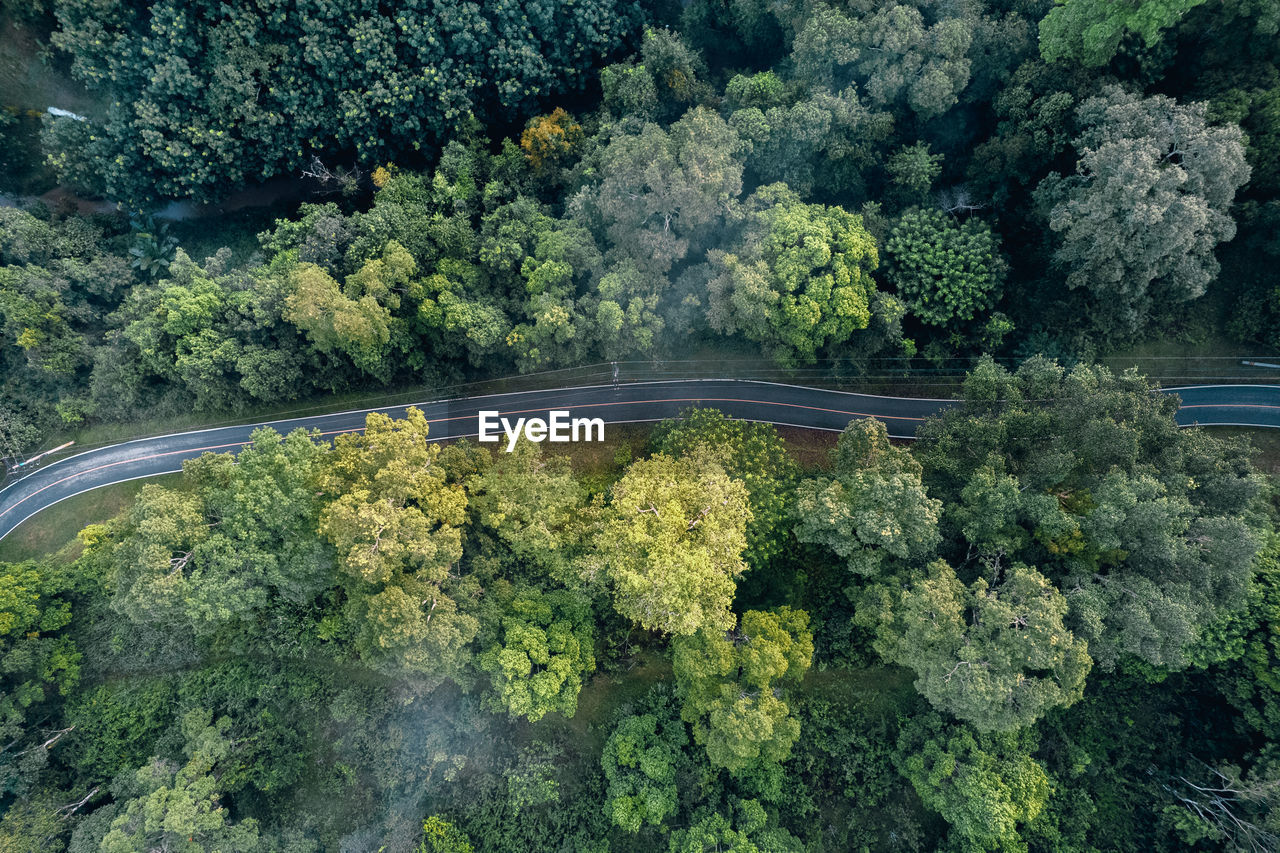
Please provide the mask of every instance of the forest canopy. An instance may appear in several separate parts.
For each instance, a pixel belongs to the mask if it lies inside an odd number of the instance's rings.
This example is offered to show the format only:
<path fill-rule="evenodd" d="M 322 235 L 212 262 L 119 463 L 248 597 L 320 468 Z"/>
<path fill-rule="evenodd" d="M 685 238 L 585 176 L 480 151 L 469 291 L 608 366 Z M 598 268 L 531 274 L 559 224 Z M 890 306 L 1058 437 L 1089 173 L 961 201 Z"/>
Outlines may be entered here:
<path fill-rule="evenodd" d="M 338 436 L 260 428 L 242 450 L 188 460 L 179 476 L 120 487 L 84 518 L 55 515 L 59 547 L 37 554 L 0 542 L 0 852 L 397 851 L 1089 853 L 1280 850 L 1280 556 L 1274 443 L 1175 421 L 1179 402 L 1132 362 L 1213 373 L 1280 346 L 1280 7 L 1271 0 L 694 0 L 218 2 L 43 0 L 0 4 L 0 48 L 40 44 L 44 72 L 84 95 L 83 115 L 0 111 L 0 179 L 28 151 L 31 184 L 60 185 L 39 199 L 5 188 L 0 214 L 0 457 L 220 422 L 264 422 L 298 406 L 382 406 L 393 392 L 437 400 L 466 383 L 501 379 L 514 389 L 573 375 L 751 374 L 898 396 L 956 398 L 906 440 L 866 417 L 831 435 L 738 420 L 703 406 L 562 454 L 524 440 L 507 453 L 434 435 L 422 410 L 370 413 L 362 429 Z M 277 203 L 241 210 L 241 190 Z"/>

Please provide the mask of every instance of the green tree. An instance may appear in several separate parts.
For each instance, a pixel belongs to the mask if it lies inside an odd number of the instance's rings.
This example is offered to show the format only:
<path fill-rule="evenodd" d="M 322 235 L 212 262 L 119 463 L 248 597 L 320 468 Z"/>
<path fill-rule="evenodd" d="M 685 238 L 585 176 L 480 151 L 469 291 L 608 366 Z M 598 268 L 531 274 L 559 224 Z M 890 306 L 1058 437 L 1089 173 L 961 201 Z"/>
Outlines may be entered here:
<path fill-rule="evenodd" d="M 1037 188 L 1034 195 L 1052 231 L 1059 235 L 1054 259 L 1067 270 L 1067 285 L 1087 289 L 1115 316 L 1123 333 L 1139 329 L 1155 304 L 1173 304 L 1200 296 L 1219 271 L 1212 249 L 1236 233 L 1229 210 L 1236 191 L 1249 178 L 1241 132 L 1236 126 L 1209 127 L 1204 104 L 1180 105 L 1163 95 L 1144 98 L 1114 86 L 1078 106 L 1077 119 L 1084 130 L 1074 143 L 1080 154 L 1076 176 L 1049 175 Z"/>
<path fill-rule="evenodd" d="M 460 665 L 465 645 L 476 635 L 477 619 L 461 610 L 450 592 L 466 582 L 454 573 L 461 554 L 461 528 L 466 518 L 466 493 L 440 462 L 440 446 L 427 441 L 429 426 L 420 410 L 410 407 L 401 421 L 378 412 L 368 414 L 363 433 L 339 435 L 319 480 L 323 501 L 318 527 L 320 535 L 337 549 L 338 564 L 347 590 L 346 627 L 355 634 L 357 650 L 385 669 L 428 675 L 445 675 Z"/>
<path fill-rule="evenodd" d="M 960 222 L 939 210 L 916 209 L 907 210 L 896 222 L 885 245 L 887 279 L 914 314 L 926 323 L 945 327 L 969 321 L 990 309 L 1000 294 L 1005 265 L 999 254 L 996 239 L 988 225 L 972 217 Z"/>
<path fill-rule="evenodd" d="M 1082 63 L 1087 66 L 1105 66 L 1118 52 L 1123 37 L 1129 32 L 1140 36 L 1148 49 L 1156 46 L 1162 39 L 1164 31 L 1172 27 L 1189 11 L 1206 0 L 1073 0 L 1055 0 L 1055 5 L 1039 24 L 1041 54 L 1046 61 L 1066 61 Z"/>
<path fill-rule="evenodd" d="M 608 786 L 605 809 L 614 824 L 629 832 L 636 833 L 646 824 L 657 825 L 676 812 L 678 796 L 676 771 L 683 759 L 683 750 L 688 741 L 684 724 L 678 720 L 648 713 L 626 717 L 616 726 L 605 744 L 601 759 Z"/>
<path fill-rule="evenodd" d="M 964 404 L 923 425 L 916 450 L 930 494 L 944 501 L 943 529 L 955 567 L 970 557 L 1034 566 L 1068 597 L 1067 627 L 1088 643 L 1089 655 L 1109 669 L 1123 655 L 1133 655 L 1153 665 L 1174 668 L 1186 665 L 1185 650 L 1208 625 L 1242 605 L 1258 544 L 1256 507 L 1261 485 L 1245 446 L 1175 425 L 1176 399 L 1152 393 L 1147 381 L 1132 371 L 1117 376 L 1103 367 L 1080 366 L 1068 371 L 1045 359 L 1035 357 L 1012 374 L 986 359 L 965 380 Z"/>
<path fill-rule="evenodd" d="M 1035 748 L 1035 737 L 1029 729 L 1018 733 L 978 735 L 963 726 L 948 725 L 935 713 L 918 717 L 904 729 L 898 740 L 898 767 L 909 780 L 925 805 L 943 815 L 965 849 L 1010 853 L 1026 849 L 1019 836 L 1018 827 L 1034 820 L 1044 807 L 1051 788 L 1045 769 L 1028 754 Z"/>
<path fill-rule="evenodd" d="M 490 675 L 495 689 L 497 705 L 513 716 L 523 716 L 534 723 L 549 712 L 557 711 L 567 718 L 573 717 L 577 709 L 577 698 L 584 678 L 594 671 L 594 629 L 589 601 L 577 593 L 564 591 L 542 592 L 532 588 L 517 588 L 509 594 L 498 593 L 496 604 L 502 613 L 495 638 L 476 659 L 479 668 Z"/>
<path fill-rule="evenodd" d="M 800 101 L 764 107 L 746 106 L 730 114 L 730 124 L 750 146 L 745 160 L 750 178 L 757 184 L 783 182 L 805 198 L 819 193 L 824 198 L 839 198 L 844 195 L 861 195 L 864 191 L 862 172 L 876 164 L 881 154 L 880 145 L 892 132 L 892 115 L 870 110 L 859 97 L 855 88 L 851 87 L 834 94 L 821 88 Z"/>
<path fill-rule="evenodd" d="M 64 701 L 79 681 L 82 656 L 67 629 L 72 620 L 70 577 L 51 564 L 27 563 L 0 563 L 0 737 L 7 746 L 0 754 L 0 793 L 23 795 L 48 762 L 50 750 L 70 731 L 41 726 L 59 702 Z"/>
<path fill-rule="evenodd" d="M 192 711 L 182 718 L 182 729 L 187 741 L 185 751 L 187 762 L 182 766 L 158 757 L 136 771 L 135 782 L 137 794 L 125 803 L 120 815 L 114 819 L 101 845 L 102 853 L 132 853 L 139 850 L 163 849 L 191 853 L 212 853 L 223 850 L 251 851 L 261 849 L 257 822 L 251 818 L 235 823 L 219 801 L 222 794 L 218 777 L 235 758 L 235 741 L 230 732 L 231 720 L 223 716 L 214 723 L 208 711 Z"/>
<path fill-rule="evenodd" d="M 916 688 L 936 707 L 949 712 L 983 732 L 1006 731 L 1029 726 L 1054 707 L 1067 707 L 1083 696 L 1085 678 L 1092 665 L 1085 641 L 1074 636 L 1063 624 L 1068 611 L 1067 599 L 1039 571 L 1017 564 L 1000 573 L 994 584 L 981 577 L 966 588 L 945 561 L 932 563 L 927 577 L 916 578 L 893 605 L 893 614 L 882 613 L 877 648 L 888 661 L 912 668 L 917 674 Z"/>
<path fill-rule="evenodd" d="M 886 162 L 886 170 L 892 182 L 901 195 L 918 203 L 924 201 L 941 172 L 944 155 L 931 153 L 929 144 L 925 142 L 918 142 L 910 146 L 904 145 L 892 154 Z"/>
<path fill-rule="evenodd" d="M 449 821 L 437 815 L 431 815 L 423 824 L 423 841 L 418 845 L 417 853 L 473 853 L 474 849 L 465 833 Z"/>
<path fill-rule="evenodd" d="M 787 187 L 777 184 L 759 189 L 748 202 L 748 226 L 733 253 L 713 249 L 707 256 L 716 274 L 709 284 L 708 321 L 714 330 L 727 334 L 737 334 L 767 347 L 776 361 L 785 366 L 814 363 L 818 350 L 846 342 L 856 331 L 868 328 L 875 285 L 869 274 L 879 263 L 874 240 L 864 228 L 861 217 L 837 207 L 805 204 Z"/>
<path fill-rule="evenodd" d="M 513 452 L 497 454 L 493 463 L 467 481 L 470 514 L 473 520 L 491 531 L 523 562 L 542 567 L 554 576 L 562 574 L 584 532 L 581 517 L 586 498 L 585 490 L 575 476 L 568 457 L 545 455 L 537 442 L 519 441 Z"/>
<path fill-rule="evenodd" d="M 688 827 L 672 832 L 668 849 L 670 853 L 703 853 L 708 850 L 730 850 L 736 853 L 800 853 L 805 847 L 784 828 L 769 825 L 768 814 L 758 800 L 738 800 L 728 815 L 706 809 L 700 811 Z"/>
<path fill-rule="evenodd" d="M 305 332 L 316 348 L 323 352 L 340 352 L 348 355 L 357 367 L 383 381 L 389 379 L 391 367 L 388 361 L 392 349 L 394 321 L 392 311 L 400 306 L 401 293 L 416 270 L 414 261 L 404 248 L 393 241 L 387 245 L 383 258 L 368 261 L 341 286 L 324 269 L 312 264 L 300 264 L 291 275 L 292 288 L 285 305 L 284 318 Z"/>
<path fill-rule="evenodd" d="M 792 58 L 798 76 L 810 85 L 838 92 L 856 83 L 862 86 L 873 103 L 884 106 L 903 102 L 922 119 L 933 118 L 955 105 L 970 76 L 968 52 L 972 41 L 972 23 L 952 16 L 927 27 L 920 11 L 909 5 L 888 5 L 856 19 L 824 4 L 817 4 L 794 40 Z"/>
<path fill-rule="evenodd" d="M 301 606 L 333 582 L 332 555 L 315 536 L 318 505 L 313 484 L 326 454 L 305 431 L 296 431 L 284 440 L 271 429 L 260 429 L 239 456 L 207 454 L 183 465 L 188 490 L 173 490 L 154 485 L 144 487 L 110 556 L 115 590 L 110 606 L 137 624 L 169 627 L 183 625 L 207 635 L 235 622 L 246 622 L 277 599 Z"/>
<path fill-rule="evenodd" d="M 668 30 L 648 28 L 644 33 L 638 59 L 606 67 L 600 72 L 605 105 L 619 117 L 632 117 L 664 123 L 670 122 L 710 96 L 710 88 L 700 80 L 707 75 L 701 57 L 687 46 L 679 35 Z"/>
<path fill-rule="evenodd" d="M 713 458 L 732 479 L 742 480 L 747 489 L 752 517 L 746 528 L 747 548 L 743 557 L 752 569 L 760 570 L 783 554 L 787 544 L 790 491 L 799 477 L 799 468 L 773 426 L 730 418 L 717 409 L 697 408 L 682 412 L 679 419 L 660 422 L 649 438 L 653 446 L 660 453 L 678 458 L 688 456 Z"/>
<path fill-rule="evenodd" d="M 601 153 L 599 186 L 586 192 L 584 199 L 598 211 L 614 249 L 659 276 L 692 252 L 696 256 L 722 226 L 742 189 L 742 144 L 734 130 L 716 113 L 698 106 L 666 130 L 654 124 L 646 124 L 638 134 L 619 133 Z"/>
<path fill-rule="evenodd" d="M 660 454 L 634 463 L 612 488 L 610 505 L 582 566 L 589 580 L 608 580 L 617 612 L 647 629 L 688 636 L 703 628 L 725 630 L 735 622 L 730 609 L 735 589 L 735 579 L 745 568 L 741 555 L 746 545 L 745 530 L 751 518 L 747 490 L 740 481 L 730 479 L 716 462 L 699 459 L 675 459 Z"/>
<path fill-rule="evenodd" d="M 435 147 L 483 120 L 531 115 L 547 99 L 578 90 L 593 78 L 592 69 L 640 28 L 639 6 L 624 0 L 590 0 L 570 7 L 548 0 L 512 5 L 501 0 L 416 2 L 391 9 L 354 0 L 268 12 L 244 0 L 162 0 L 144 7 L 103 7 L 89 0 L 57 0 L 54 46 L 72 58 L 72 74 L 100 96 L 106 107 L 87 122 L 56 119 L 45 139 L 62 173 L 141 207 L 170 196 L 211 199 L 252 181 L 303 169 L 325 178 L 329 186 L 355 183 L 351 172 L 319 161 L 333 152 L 351 152 L 358 163 L 386 163 L 400 153 Z"/>
<path fill-rule="evenodd" d="M 848 562 L 849 570 L 873 578 L 883 572 L 885 562 L 915 560 L 928 556 L 941 540 L 937 527 L 942 508 L 940 502 L 929 497 L 921 481 L 921 466 L 906 449 L 891 446 L 884 423 L 874 419 L 852 420 L 839 439 L 833 454 L 833 476 L 803 481 L 798 487 L 793 512 L 796 523 L 794 534 L 799 541 L 823 545 Z"/>
<path fill-rule="evenodd" d="M 692 725 L 695 740 L 706 748 L 711 764 L 737 774 L 774 765 L 786 758 L 800 733 L 799 723 L 791 714 L 781 685 L 798 682 L 809 668 L 814 650 L 806 612 L 783 606 L 772 612 L 746 611 L 736 630 L 724 631 L 706 627 L 691 636 L 676 638 L 673 644 L 673 667 L 679 692 L 683 702 L 682 717 Z"/>

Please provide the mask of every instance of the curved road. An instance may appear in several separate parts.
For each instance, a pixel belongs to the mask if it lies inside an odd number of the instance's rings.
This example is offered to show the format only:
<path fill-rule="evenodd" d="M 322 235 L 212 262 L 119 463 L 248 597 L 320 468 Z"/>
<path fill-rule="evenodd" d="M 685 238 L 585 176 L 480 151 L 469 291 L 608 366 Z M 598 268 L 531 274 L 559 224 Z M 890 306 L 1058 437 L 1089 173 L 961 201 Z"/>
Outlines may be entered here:
<path fill-rule="evenodd" d="M 607 423 L 653 422 L 671 417 L 693 404 L 715 407 L 736 418 L 819 430 L 840 431 L 854 418 L 875 417 L 885 422 L 892 436 L 911 439 L 923 419 L 955 404 L 953 400 L 885 397 L 750 380 L 709 379 L 639 382 L 520 392 L 454 399 L 415 404 L 426 414 L 435 441 L 478 435 L 478 411 L 493 410 L 513 421 L 521 417 L 547 417 L 550 410 L 568 410 L 572 417 L 601 418 Z M 368 411 L 382 411 L 394 417 L 403 416 L 405 405 L 187 432 L 136 440 L 89 451 L 51 463 L 0 490 L 0 539 L 43 508 L 101 486 L 180 471 L 183 461 L 208 452 L 235 451 L 249 441 L 252 430 L 268 425 L 283 433 L 302 428 L 328 436 L 362 429 Z M 1280 386 L 1233 385 L 1172 388 L 1183 400 L 1177 418 L 1180 425 L 1226 425 L 1280 427 Z"/>

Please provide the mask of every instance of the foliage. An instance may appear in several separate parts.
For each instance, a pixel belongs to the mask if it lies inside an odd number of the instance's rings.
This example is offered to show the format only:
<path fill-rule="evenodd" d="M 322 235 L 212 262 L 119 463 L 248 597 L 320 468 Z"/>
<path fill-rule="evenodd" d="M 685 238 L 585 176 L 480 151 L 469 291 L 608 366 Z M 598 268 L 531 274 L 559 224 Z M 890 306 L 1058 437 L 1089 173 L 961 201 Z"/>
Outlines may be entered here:
<path fill-rule="evenodd" d="M 357 0 L 330 6 L 268 11 L 250 3 L 164 2 L 143 7 L 104 8 L 83 0 L 58 0 L 53 45 L 71 57 L 74 76 L 103 94 L 110 107 L 94 120 L 84 148 L 61 147 L 58 135 L 47 136 L 64 174 L 91 174 L 95 188 L 113 198 L 141 204 L 168 197 L 214 198 L 232 188 L 302 168 L 316 157 L 349 150 L 364 162 L 381 162 L 452 136 L 473 118 L 529 113 L 540 98 L 576 91 L 588 78 L 587 71 L 635 30 L 640 11 L 633 3 L 595 0 L 568 8 L 558 3 L 416 3 L 393 10 Z"/>
<path fill-rule="evenodd" d="M 710 849 L 725 849 L 749 853 L 799 853 L 805 848 L 785 829 L 767 826 L 768 816 L 763 806 L 757 800 L 743 800 L 736 803 L 731 816 L 717 812 L 703 811 L 688 828 L 672 832 L 669 848 L 670 853 L 698 853 Z"/>
<path fill-rule="evenodd" d="M 849 571 L 859 575 L 876 576 L 886 572 L 886 562 L 918 559 L 928 555 L 941 539 L 936 529 L 942 504 L 928 497 L 921 481 L 921 466 L 907 450 L 890 445 L 885 424 L 874 419 L 858 419 L 851 422 L 842 433 L 833 452 L 833 476 L 807 480 L 798 487 L 793 514 L 797 523 L 793 531 L 799 541 L 822 545 L 847 561 Z"/>
<path fill-rule="evenodd" d="M 466 836 L 451 823 L 438 815 L 432 815 L 422 824 L 423 840 L 419 846 L 419 853 L 472 853 L 473 848 Z"/>
<path fill-rule="evenodd" d="M 905 727 L 898 741 L 899 769 L 908 778 L 926 805 L 942 814 L 963 843 L 976 850 L 1013 851 L 1024 849 L 1016 829 L 1037 817 L 1050 793 L 1050 782 L 1043 768 L 1028 754 L 1035 746 L 1035 736 L 1029 732 L 978 736 L 962 726 L 946 726 L 940 716 L 934 714 L 923 716 Z"/>
<path fill-rule="evenodd" d="M 858 330 L 866 329 L 871 319 L 871 302 L 875 287 L 869 274 L 879 263 L 874 241 L 864 228 L 861 217 L 837 207 L 805 204 L 784 185 L 774 184 L 757 191 L 746 203 L 748 224 L 741 243 L 731 252 L 713 250 L 707 255 L 716 274 L 709 285 L 708 321 L 714 330 L 740 335 L 767 348 L 777 362 L 786 366 L 813 363 L 822 348 L 842 344 Z"/>
<path fill-rule="evenodd" d="M 72 609 L 65 597 L 70 585 L 65 573 L 49 565 L 28 562 L 18 564 L 0 563 L 0 698 L 0 735 L 7 747 L 0 754 L 0 792 L 22 794 L 48 760 L 49 751 L 68 732 L 40 733 L 39 727 L 58 697 L 68 697 L 80 678 L 81 654 L 66 629 L 72 620 Z"/>
<path fill-rule="evenodd" d="M 465 588 L 465 579 L 455 578 L 452 571 L 461 554 L 461 526 L 465 520 L 466 495 L 440 462 L 440 446 L 427 442 L 428 424 L 420 410 L 410 407 L 404 420 L 394 421 L 384 413 L 370 413 L 363 433 L 339 435 L 319 484 L 326 498 L 319 517 L 319 533 L 335 547 L 347 594 L 345 623 L 356 635 L 358 649 L 392 671 L 439 673 L 460 665 L 464 646 L 476 635 L 477 620 L 462 610 L 450 592 Z"/>
<path fill-rule="evenodd" d="M 531 119 L 521 136 L 520 145 L 531 165 L 536 169 L 541 169 L 545 166 L 558 164 L 571 154 L 582 139 L 582 129 L 564 109 L 556 108 L 552 113 Z"/>
<path fill-rule="evenodd" d="M 1031 725 L 1050 708 L 1070 705 L 1083 695 L 1085 678 L 1092 664 L 1085 641 L 1072 635 L 1063 622 L 1068 610 L 1067 600 L 1040 572 L 1018 564 L 998 572 L 996 584 L 980 577 L 966 589 L 949 565 L 938 560 L 891 605 L 892 611 L 877 614 L 882 623 L 877 647 L 887 660 L 912 668 L 917 674 L 916 687 L 936 708 L 947 711 L 983 732 L 1017 730 Z"/>
<path fill-rule="evenodd" d="M 601 760 L 609 785 L 605 808 L 614 824 L 634 834 L 645 824 L 656 825 L 675 812 L 677 803 L 676 769 L 683 760 L 683 750 L 687 743 L 687 736 L 683 722 L 670 717 L 662 718 L 653 713 L 625 717 L 619 722 L 605 744 Z"/>
<path fill-rule="evenodd" d="M 1074 61 L 1093 66 L 1104 65 L 1116 54 L 1126 33 L 1133 33 L 1141 37 L 1149 49 L 1161 40 L 1164 31 L 1176 24 L 1189 10 L 1201 4 L 1205 0 L 1133 0 L 1129 2 L 1113 3 L 1106 0 L 1055 0 L 1055 6 L 1040 23 L 1040 42 L 1041 52 L 1046 61 Z"/>
<path fill-rule="evenodd" d="M 747 488 L 739 481 L 730 479 L 719 465 L 709 459 L 688 458 L 678 459 L 659 455 L 634 462 L 611 490 L 611 501 L 583 568 L 589 580 L 608 580 L 617 612 L 647 629 L 679 635 L 692 635 L 701 629 L 726 630 L 735 623 L 730 609 L 736 577 L 746 568 L 740 557 L 746 545 L 745 530 L 751 518 Z"/>
<path fill-rule="evenodd" d="M 681 716 L 692 725 L 695 741 L 704 746 L 711 764 L 737 774 L 768 768 L 786 758 L 801 731 L 778 684 L 798 681 L 811 664 L 813 645 L 806 612 L 783 607 L 774 612 L 746 611 L 736 629 L 725 633 L 708 627 L 691 636 L 678 638 L 673 642 L 674 672 L 683 703 Z"/>
<path fill-rule="evenodd" d="M 594 634 L 589 603 L 578 594 L 570 592 L 543 592 L 528 590 L 514 590 L 512 595 L 499 597 L 499 604 L 504 614 L 501 619 L 500 638 L 479 655 L 476 664 L 493 678 L 497 704 L 513 716 L 520 715 L 535 723 L 548 712 L 557 711 L 567 717 L 574 716 L 583 679 L 596 668 L 593 654 Z"/>
<path fill-rule="evenodd" d="M 880 7 L 864 17 L 847 17 L 842 11 L 823 4 L 816 5 L 795 38 L 792 57 L 799 77 L 811 85 L 837 92 L 855 83 L 863 87 L 874 103 L 889 106 L 903 100 L 913 113 L 925 119 L 936 117 L 955 104 L 970 75 L 970 62 L 967 55 L 972 39 L 971 27 L 961 18 L 947 18 L 927 27 L 922 14 L 915 6 L 895 4 Z"/>
<path fill-rule="evenodd" d="M 1219 269 L 1212 248 L 1235 235 L 1235 225 L 1227 212 L 1236 191 L 1249 177 L 1240 130 L 1235 126 L 1209 127 L 1204 104 L 1180 105 L 1163 95 L 1144 98 L 1113 86 L 1077 107 L 1077 120 L 1084 130 L 1073 142 L 1080 155 L 1075 176 L 1050 175 L 1036 188 L 1036 199 L 1052 231 L 1061 235 L 1054 259 L 1067 270 L 1067 284 L 1074 288 L 1087 288 L 1114 311 L 1121 331 L 1132 332 L 1146 321 L 1154 305 L 1193 299 L 1203 294 Z"/>
<path fill-rule="evenodd" d="M 747 488 L 751 518 L 746 529 L 747 547 L 743 558 L 753 570 L 762 570 L 782 555 L 787 543 L 787 519 L 789 491 L 799 474 L 798 468 L 775 429 L 771 425 L 731 419 L 715 409 L 695 408 L 682 413 L 679 420 L 661 422 L 650 436 L 650 441 L 657 452 L 678 458 L 689 456 L 714 459 L 731 478 L 742 481 Z"/>
<path fill-rule="evenodd" d="M 1004 273 L 1004 264 L 998 253 L 996 239 L 988 226 L 973 217 L 959 223 L 942 211 L 910 209 L 898 219 L 885 245 L 887 279 L 915 315 L 925 322 L 939 326 L 948 326 L 969 321 L 989 310 L 998 297 Z"/>
<path fill-rule="evenodd" d="M 187 741 L 184 751 L 188 762 L 181 767 L 159 758 L 137 770 L 134 782 L 136 794 L 128 801 L 102 841 L 103 853 L 126 853 L 140 849 L 168 849 L 191 852 L 224 849 L 248 851 L 259 849 L 258 823 L 251 818 L 232 824 L 219 803 L 217 772 L 232 757 L 234 747 L 228 732 L 231 721 L 225 717 L 213 722 L 207 712 L 192 711 L 182 719 L 182 725 Z"/>
<path fill-rule="evenodd" d="M 1177 400 L 1151 393 L 1148 383 L 1132 371 L 1117 376 L 1103 367 L 1078 366 L 1069 371 L 1046 359 L 1034 358 L 1012 373 L 985 359 L 966 380 L 963 405 L 924 425 L 918 452 L 929 492 L 944 502 L 944 529 L 956 567 L 974 555 L 993 567 L 1019 562 L 1034 567 L 1068 597 L 1067 627 L 1087 642 L 1090 657 L 1110 668 L 1123 656 L 1135 656 L 1157 667 L 1177 668 L 1186 664 L 1185 650 L 1209 624 L 1242 605 L 1258 544 L 1255 505 L 1261 486 L 1249 463 L 1246 447 L 1194 430 L 1179 430 L 1171 414 Z"/>

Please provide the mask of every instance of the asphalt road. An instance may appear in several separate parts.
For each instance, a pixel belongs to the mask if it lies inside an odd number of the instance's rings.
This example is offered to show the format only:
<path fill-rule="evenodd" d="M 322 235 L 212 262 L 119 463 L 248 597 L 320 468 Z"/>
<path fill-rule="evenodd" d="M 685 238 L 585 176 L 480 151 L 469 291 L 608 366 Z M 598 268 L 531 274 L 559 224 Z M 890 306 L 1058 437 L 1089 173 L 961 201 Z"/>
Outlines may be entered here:
<path fill-rule="evenodd" d="M 436 440 L 476 436 L 479 410 L 494 410 L 513 422 L 520 417 L 548 418 L 550 410 L 568 410 L 573 418 L 602 418 L 606 424 L 652 422 L 671 417 L 693 404 L 714 407 L 737 419 L 840 432 L 854 418 L 875 417 L 885 422 L 891 435 L 911 439 L 922 420 L 956 403 L 950 400 L 884 397 L 757 381 L 713 379 L 641 382 L 510 393 L 420 403 Z M 234 452 L 247 443 L 253 430 L 267 425 L 282 433 L 302 428 L 327 436 L 362 429 L 368 411 L 382 411 L 399 418 L 407 406 L 374 408 L 256 424 L 216 428 L 136 440 L 84 452 L 49 464 L 0 490 L 0 539 L 34 514 L 60 501 L 105 485 L 181 471 L 183 461 L 208 452 Z M 1181 425 L 1233 425 L 1280 428 L 1280 386 L 1232 385 L 1165 389 L 1183 398 L 1177 418 Z"/>

